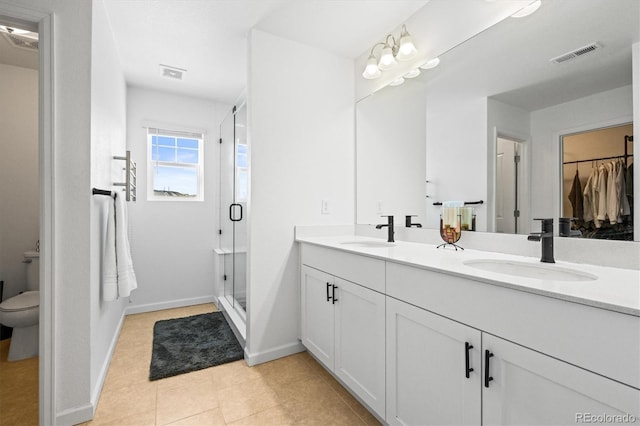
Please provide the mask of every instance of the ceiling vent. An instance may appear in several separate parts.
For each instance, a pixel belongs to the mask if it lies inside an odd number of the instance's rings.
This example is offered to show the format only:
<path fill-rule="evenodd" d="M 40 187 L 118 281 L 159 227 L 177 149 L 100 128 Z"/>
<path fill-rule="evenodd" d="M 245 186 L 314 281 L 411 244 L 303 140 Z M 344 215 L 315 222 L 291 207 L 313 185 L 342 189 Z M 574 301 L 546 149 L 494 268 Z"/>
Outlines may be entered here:
<path fill-rule="evenodd" d="M 549 60 L 554 63 L 563 63 L 592 52 L 602 47 L 601 43 L 595 42 L 579 48 L 551 59 Z"/>
<path fill-rule="evenodd" d="M 184 74 L 187 70 L 186 69 L 160 64 L 161 76 L 177 80 L 182 80 Z"/>

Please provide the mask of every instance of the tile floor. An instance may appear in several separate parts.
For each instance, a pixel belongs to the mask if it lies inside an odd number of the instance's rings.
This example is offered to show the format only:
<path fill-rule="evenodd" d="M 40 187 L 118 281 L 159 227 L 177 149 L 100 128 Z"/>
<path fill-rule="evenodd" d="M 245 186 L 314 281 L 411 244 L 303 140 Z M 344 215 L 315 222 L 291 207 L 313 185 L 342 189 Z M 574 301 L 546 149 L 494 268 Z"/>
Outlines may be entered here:
<path fill-rule="evenodd" d="M 151 356 L 153 324 L 158 320 L 187 316 L 213 311 L 214 305 L 209 304 L 126 316 L 105 382 L 94 419 L 83 425 L 199 425 L 375 425 L 380 423 L 306 352 L 251 367 L 240 361 L 152 382 L 148 381 L 149 365 Z"/>
<path fill-rule="evenodd" d="M 11 362 L 7 361 L 10 339 L 0 340 L 0 426 L 11 425 L 29 426 L 38 424 L 38 362 L 39 358 L 35 357 L 24 360 Z"/>

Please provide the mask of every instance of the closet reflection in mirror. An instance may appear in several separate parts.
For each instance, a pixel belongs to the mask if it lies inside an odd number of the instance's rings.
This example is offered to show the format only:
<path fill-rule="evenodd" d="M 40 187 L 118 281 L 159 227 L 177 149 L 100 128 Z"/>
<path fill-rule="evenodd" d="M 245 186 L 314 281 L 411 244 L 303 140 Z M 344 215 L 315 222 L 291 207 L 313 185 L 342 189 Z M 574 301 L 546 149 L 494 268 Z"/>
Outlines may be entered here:
<path fill-rule="evenodd" d="M 583 238 L 622 240 L 633 241 L 633 137 L 633 124 L 623 125 L 563 136 L 562 141 L 563 165 L 563 216 L 574 218 L 572 228 L 579 230 Z"/>
<path fill-rule="evenodd" d="M 400 213 L 424 215 L 423 227 L 438 229 L 440 210 L 433 202 L 452 200 L 485 200 L 485 204 L 477 209 L 477 230 L 481 231 L 526 234 L 539 228 L 531 219 L 535 217 L 563 217 L 562 163 L 561 136 L 600 128 L 632 123 L 639 113 L 633 106 L 633 63 L 640 69 L 640 2 L 632 0 L 563 0 L 543 2 L 538 12 L 523 19 L 508 18 L 440 56 L 441 64 L 398 87 L 388 87 L 357 103 L 356 141 L 357 149 L 357 224 L 377 223 L 376 202 L 385 199 L 380 177 L 393 174 L 394 190 L 422 185 L 423 190 L 410 207 L 396 203 L 389 207 Z M 360 121 L 361 108 L 371 109 L 374 97 L 400 89 L 407 93 L 411 87 L 424 94 L 426 103 L 424 116 L 415 115 L 416 122 L 402 124 L 425 134 L 424 164 L 414 165 L 417 154 L 401 149 L 402 138 L 392 137 L 377 140 L 379 151 L 398 149 L 392 156 L 374 156 L 362 147 L 368 134 L 394 134 L 394 122 L 390 120 Z M 498 167 L 498 137 L 520 142 L 519 184 L 517 232 L 514 217 L 505 228 L 500 220 L 512 211 L 510 207 L 499 211 L 500 189 L 497 179 Z M 593 48 L 568 60 L 551 60 L 594 43 Z"/>

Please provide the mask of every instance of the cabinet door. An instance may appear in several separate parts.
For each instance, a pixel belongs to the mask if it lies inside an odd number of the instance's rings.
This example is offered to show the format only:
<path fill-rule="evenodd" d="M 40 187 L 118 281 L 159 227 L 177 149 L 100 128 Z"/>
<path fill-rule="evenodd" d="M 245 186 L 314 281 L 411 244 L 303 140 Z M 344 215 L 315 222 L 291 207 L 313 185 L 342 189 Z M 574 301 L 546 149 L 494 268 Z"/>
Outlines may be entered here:
<path fill-rule="evenodd" d="M 479 331 L 448 319 L 392 298 L 386 297 L 387 321 L 387 424 L 395 425 L 479 425 L 481 418 L 481 362 L 480 357 L 481 335 Z M 467 379 L 467 356 L 469 371 Z M 472 345 L 467 350 L 467 344 Z"/>
<path fill-rule="evenodd" d="M 493 355 L 488 360 L 488 376 L 493 380 L 483 384 L 483 425 L 573 425 L 583 423 L 616 423 L 637 424 L 640 420 L 640 391 L 628 386 L 540 353 L 490 335 L 483 334 L 483 359 L 486 351 Z M 483 376 L 486 372 L 487 360 L 484 364 Z"/>
<path fill-rule="evenodd" d="M 383 418 L 385 414 L 385 295 L 350 282 L 336 278 L 335 305 L 335 374 L 357 395 L 372 409 Z"/>
<path fill-rule="evenodd" d="M 304 346 L 321 362 L 332 371 L 334 364 L 334 306 L 329 298 L 333 290 L 334 278 L 330 275 L 318 270 L 303 265 L 301 272 L 301 339 Z"/>

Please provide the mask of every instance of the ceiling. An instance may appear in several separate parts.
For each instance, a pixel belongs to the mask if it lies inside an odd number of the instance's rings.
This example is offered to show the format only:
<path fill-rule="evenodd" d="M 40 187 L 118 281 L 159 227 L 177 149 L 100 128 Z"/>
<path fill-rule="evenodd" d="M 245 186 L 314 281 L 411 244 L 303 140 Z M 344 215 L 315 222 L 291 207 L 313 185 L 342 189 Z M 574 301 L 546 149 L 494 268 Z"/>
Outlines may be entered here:
<path fill-rule="evenodd" d="M 400 24 L 426 4 L 428 0 L 164 0 L 103 0 L 121 59 L 123 72 L 129 85 L 157 89 L 229 103 L 233 103 L 245 88 L 247 77 L 247 37 L 250 29 L 255 28 L 289 39 L 323 49 L 348 58 L 355 58 L 371 47 L 371 42 Z M 187 70 L 182 81 L 162 77 L 159 63 Z"/>
<path fill-rule="evenodd" d="M 490 96 L 502 102 L 531 111 L 566 102 L 604 91 L 632 84 L 632 66 L 631 45 L 640 39 L 640 3 L 636 0 L 545 0 L 537 12 L 526 18 L 505 20 L 457 47 L 441 57 L 442 61 L 440 66 L 420 76 L 427 84 L 434 83 L 441 89 L 439 93 L 434 93 L 434 87 L 430 87 L 432 97 L 438 95 L 456 103 L 456 94 L 467 95 L 474 92 L 477 97 Z M 603 47 L 573 60 L 557 64 L 549 61 L 551 59 L 584 46 L 598 41 Z"/>

